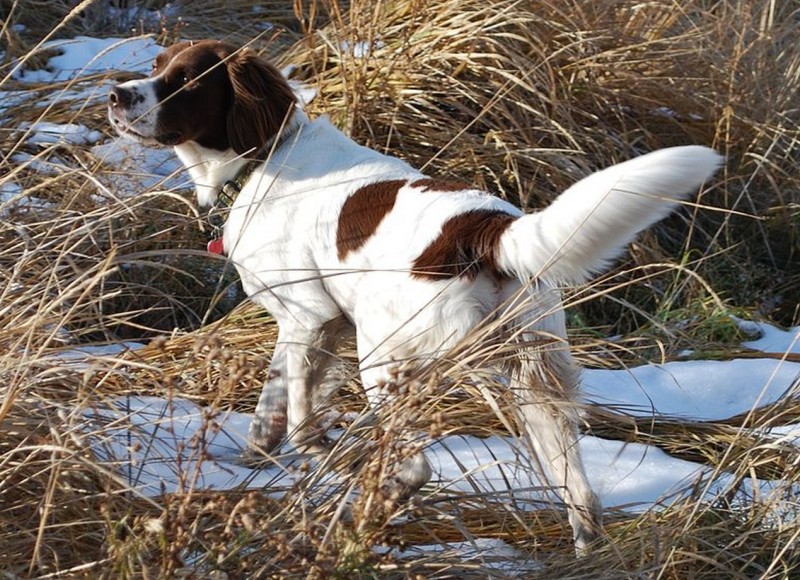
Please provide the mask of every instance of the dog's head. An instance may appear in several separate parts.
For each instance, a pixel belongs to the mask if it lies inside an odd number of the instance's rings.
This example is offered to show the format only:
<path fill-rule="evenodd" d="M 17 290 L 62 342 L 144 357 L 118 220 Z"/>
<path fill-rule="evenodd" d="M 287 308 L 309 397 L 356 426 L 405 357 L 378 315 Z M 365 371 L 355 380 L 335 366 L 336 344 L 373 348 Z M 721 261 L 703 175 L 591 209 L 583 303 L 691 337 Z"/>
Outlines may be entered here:
<path fill-rule="evenodd" d="M 130 81 L 113 87 L 109 95 L 108 112 L 110 122 L 120 134 L 144 143 L 176 146 L 191 141 L 207 148 L 223 151 L 231 149 L 240 154 L 257 152 L 275 136 L 293 111 L 296 97 L 280 72 L 250 49 L 241 49 L 215 40 L 182 42 L 165 49 L 155 60 L 151 76 L 145 79 Z"/>

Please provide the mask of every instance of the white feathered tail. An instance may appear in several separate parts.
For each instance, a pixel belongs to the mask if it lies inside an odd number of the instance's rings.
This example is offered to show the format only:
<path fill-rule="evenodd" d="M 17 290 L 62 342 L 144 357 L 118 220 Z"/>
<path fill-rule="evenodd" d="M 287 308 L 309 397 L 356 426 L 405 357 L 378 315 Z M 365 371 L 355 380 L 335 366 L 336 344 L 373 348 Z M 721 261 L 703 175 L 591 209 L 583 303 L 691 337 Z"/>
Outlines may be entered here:
<path fill-rule="evenodd" d="M 638 233 L 668 215 L 685 198 L 716 172 L 722 162 L 722 157 L 711 149 L 701 146 L 686 146 L 659 150 L 610 167 L 584 178 L 559 196 L 549 207 L 537 213 L 524 216 L 513 223 L 501 237 L 498 251 L 498 266 L 504 271 L 513 273 L 521 279 L 536 277 L 562 282 L 580 283 L 604 269 L 621 254 Z"/>

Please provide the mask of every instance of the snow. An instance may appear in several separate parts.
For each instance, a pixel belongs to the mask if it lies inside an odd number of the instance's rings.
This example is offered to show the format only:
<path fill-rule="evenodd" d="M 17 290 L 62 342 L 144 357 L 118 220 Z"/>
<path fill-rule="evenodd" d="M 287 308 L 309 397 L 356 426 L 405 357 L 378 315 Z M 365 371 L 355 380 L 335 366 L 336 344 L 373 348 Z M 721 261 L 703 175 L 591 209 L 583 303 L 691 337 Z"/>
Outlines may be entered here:
<path fill-rule="evenodd" d="M 796 424 L 790 424 L 788 425 L 783 425 L 770 428 L 770 433 L 774 435 L 778 435 L 777 439 L 779 442 L 792 444 L 796 445 L 800 445 L 800 425 Z"/>
<path fill-rule="evenodd" d="M 584 372 L 583 389 L 585 399 L 636 416 L 650 416 L 654 414 L 702 420 L 723 419 L 746 412 L 755 407 L 775 402 L 793 389 L 797 392 L 800 375 L 800 363 L 769 359 L 734 359 L 727 361 L 687 361 L 648 365 L 622 370 L 588 370 Z"/>
<path fill-rule="evenodd" d="M 102 132 L 95 130 L 91 130 L 83 125 L 73 123 L 59 124 L 43 121 L 39 121 L 33 124 L 27 123 L 20 124 L 20 128 L 26 132 L 26 141 L 31 144 L 38 145 L 66 144 L 75 145 L 90 145 L 99 141 L 102 137 Z"/>
<path fill-rule="evenodd" d="M 483 568 L 502 572 L 502 577 L 515 577 L 524 578 L 536 572 L 541 572 L 544 566 L 534 560 L 527 554 L 511 546 L 502 540 L 486 538 L 475 538 L 469 541 L 424 545 L 412 545 L 401 551 L 392 550 L 401 559 L 418 559 L 438 555 L 457 554 L 460 560 L 465 563 L 478 564 Z"/>
<path fill-rule="evenodd" d="M 156 188 L 167 190 L 186 188 L 190 185 L 190 179 L 185 169 L 171 149 L 147 147 L 122 137 L 115 137 L 91 148 L 92 154 L 103 163 L 109 172 L 102 176 L 102 180 L 118 198 L 125 198 Z"/>
<path fill-rule="evenodd" d="M 236 457 L 245 442 L 250 417 L 239 413 L 203 409 L 185 399 L 168 400 L 155 397 L 121 397 L 112 401 L 107 407 L 88 411 L 87 417 L 95 428 L 92 432 L 93 446 L 103 458 L 126 465 L 130 485 L 147 496 L 196 489 L 229 489 L 247 484 L 251 487 L 267 488 L 291 485 L 291 477 L 285 467 L 277 466 L 256 471 L 236 464 Z"/>
<path fill-rule="evenodd" d="M 0 183 L 0 203 L 6 203 L 12 200 L 12 199 L 23 191 L 22 186 L 15 182 L 10 180 Z"/>
<path fill-rule="evenodd" d="M 357 59 L 365 59 L 371 56 L 374 51 L 379 50 L 385 47 L 385 43 L 379 40 L 371 42 L 365 41 L 348 42 L 350 41 L 342 41 L 340 45 L 342 52 L 350 54 Z"/>
<path fill-rule="evenodd" d="M 48 176 L 57 175 L 69 169 L 69 167 L 60 159 L 56 156 L 51 156 L 45 159 L 23 152 L 12 154 L 11 161 L 17 166 L 23 166 L 32 171 Z"/>
<path fill-rule="evenodd" d="M 754 321 L 746 321 L 734 317 L 735 321 L 743 331 L 749 334 L 758 336 L 758 338 L 742 343 L 745 347 L 764 352 L 781 354 L 785 353 L 800 354 L 800 327 L 787 330 L 783 330 L 770 325 Z"/>
<path fill-rule="evenodd" d="M 142 347 L 142 343 L 129 341 L 117 343 L 94 345 L 86 344 L 57 352 L 51 359 L 54 365 L 62 366 L 68 366 L 74 369 L 78 369 L 83 370 L 90 367 L 94 362 L 103 359 L 115 360 L 119 355 Z"/>
<path fill-rule="evenodd" d="M 81 77 L 94 74 L 104 74 L 114 70 L 126 71 L 146 74 L 150 72 L 153 60 L 162 49 L 152 38 L 143 36 L 130 38 L 98 38 L 79 36 L 74 38 L 54 40 L 44 43 L 40 50 L 57 51 L 57 55 L 51 58 L 45 68 L 34 70 L 23 67 L 18 70 L 15 79 L 33 83 L 49 83 L 72 80 Z"/>
<path fill-rule="evenodd" d="M 33 210 L 50 208 L 53 204 L 33 196 L 25 195 L 23 187 L 18 183 L 10 179 L 6 179 L 0 182 L 0 218 L 7 218 L 11 209 Z"/>

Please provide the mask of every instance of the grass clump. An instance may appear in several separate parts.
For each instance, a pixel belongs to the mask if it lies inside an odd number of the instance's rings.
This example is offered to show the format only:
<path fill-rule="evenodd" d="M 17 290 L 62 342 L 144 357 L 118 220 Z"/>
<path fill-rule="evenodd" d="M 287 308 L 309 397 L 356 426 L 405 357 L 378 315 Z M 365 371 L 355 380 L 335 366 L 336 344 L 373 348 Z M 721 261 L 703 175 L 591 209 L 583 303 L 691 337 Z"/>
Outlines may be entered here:
<path fill-rule="evenodd" d="M 11 577 L 241 577 L 506 577 L 522 569 L 527 577 L 789 578 L 796 575 L 798 450 L 789 440 L 776 440 L 767 429 L 798 422 L 797 393 L 741 416 L 706 422 L 664 417 L 630 417 L 602 406 L 584 408 L 585 430 L 604 437 L 657 446 L 673 456 L 706 464 L 711 471 L 678 501 L 643 513 L 613 509 L 606 514 L 608 539 L 589 558 L 575 559 L 562 510 L 519 503 L 513 491 L 458 493 L 432 486 L 415 502 L 400 505 L 384 492 L 386 464 L 434 438 L 449 435 L 502 436 L 516 429 L 502 385 L 486 381 L 497 403 L 491 408 L 460 361 L 484 359 L 488 348 L 477 339 L 435 365 L 397 378 L 404 396 L 389 428 L 369 422 L 357 383 L 353 345 L 341 345 L 337 381 L 345 386 L 325 404 L 343 414 L 334 424 L 345 434 L 329 460 L 315 466 L 295 463 L 291 483 L 260 490 L 204 491 L 189 478 L 179 490 L 146 496 L 102 457 L 97 444 L 115 425 L 88 426 L 84 412 L 123 397 L 185 398 L 209 409 L 205 429 L 213 429 L 216 413 L 253 411 L 277 332 L 269 316 L 245 304 L 230 274 L 204 252 L 201 218 L 183 177 L 169 170 L 131 186 L 136 195 L 123 195 L 120 170 L 86 142 L 31 143 L 30 122 L 77 123 L 110 138 L 98 85 L 130 76 L 117 71 L 51 84 L 26 84 L 12 71 L 45 67 L 51 54 L 40 43 L 76 35 L 124 36 L 145 31 L 166 45 L 178 38 L 216 37 L 251 45 L 296 69 L 294 75 L 318 90 L 309 112 L 326 114 L 359 141 L 400 156 L 432 173 L 478 184 L 529 210 L 545 205 L 576 179 L 598 168 L 659 147 L 689 143 L 713 145 L 728 157 L 724 172 L 695 202 L 640 239 L 616 271 L 567 295 L 577 354 L 586 365 L 609 368 L 694 355 L 722 359 L 748 355 L 737 346 L 743 336 L 729 314 L 760 316 L 788 326 L 799 324 L 797 123 L 800 53 L 796 40 L 797 7 L 790 3 L 521 1 L 270 2 L 198 0 L 192 3 L 138 2 L 121 25 L 109 18 L 123 2 L 0 2 L 4 130 L 0 131 L 0 540 L 0 569 Z M 72 360 L 67 353 L 102 343 L 118 349 Z M 752 476 L 777 481 L 766 495 L 752 486 Z M 486 547 L 494 540 L 515 550 L 495 558 Z M 128 353 L 119 345 L 126 339 L 149 343 Z M 411 448 L 398 444 L 397 433 L 408 433 Z"/>

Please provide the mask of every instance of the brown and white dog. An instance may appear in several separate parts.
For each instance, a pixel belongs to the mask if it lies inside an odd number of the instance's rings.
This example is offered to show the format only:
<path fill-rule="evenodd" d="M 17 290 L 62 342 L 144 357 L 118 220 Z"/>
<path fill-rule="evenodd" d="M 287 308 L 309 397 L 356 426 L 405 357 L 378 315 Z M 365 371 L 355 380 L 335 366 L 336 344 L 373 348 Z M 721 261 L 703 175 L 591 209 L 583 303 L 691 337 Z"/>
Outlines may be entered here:
<path fill-rule="evenodd" d="M 640 231 L 664 217 L 717 170 L 721 157 L 702 146 L 677 147 L 648 154 L 591 175 L 565 191 L 547 209 L 528 215 L 497 197 L 470 187 L 431 179 L 402 161 L 355 144 L 324 117 L 311 121 L 297 105 L 293 91 L 279 72 L 253 52 L 216 41 L 176 43 L 157 57 L 150 78 L 127 82 L 111 89 L 108 111 L 111 124 L 123 135 L 144 143 L 172 146 L 194 180 L 200 205 L 217 206 L 226 182 L 241 182 L 241 190 L 230 208 L 223 229 L 224 252 L 236 266 L 248 296 L 269 311 L 279 323 L 279 338 L 249 433 L 249 448 L 269 451 L 287 432 L 294 445 L 319 451 L 310 422 L 312 395 L 340 333 L 355 328 L 362 384 L 378 414 L 397 361 L 425 361 L 449 350 L 481 323 L 502 320 L 504 342 L 517 345 L 517 358 L 502 363 L 523 424 L 541 463 L 567 505 L 577 550 L 582 551 L 601 531 L 601 505 L 587 482 L 577 443 L 577 413 L 569 403 L 579 385 L 579 371 L 569 352 L 559 285 L 582 282 L 606 267 Z M 397 466 L 396 479 L 410 491 L 418 490 L 432 475 L 427 461 L 421 453 Z"/>

